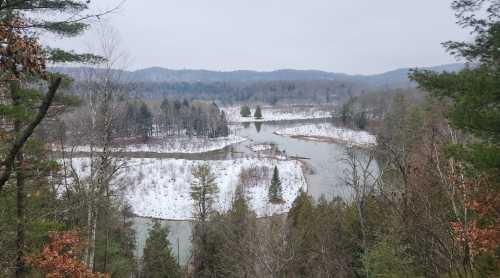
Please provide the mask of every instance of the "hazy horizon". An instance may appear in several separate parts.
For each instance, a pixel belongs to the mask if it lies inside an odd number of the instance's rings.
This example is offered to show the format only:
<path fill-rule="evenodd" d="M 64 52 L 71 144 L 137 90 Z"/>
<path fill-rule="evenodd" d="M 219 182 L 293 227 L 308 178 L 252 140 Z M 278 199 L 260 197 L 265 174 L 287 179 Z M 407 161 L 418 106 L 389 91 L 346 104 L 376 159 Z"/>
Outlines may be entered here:
<path fill-rule="evenodd" d="M 266 72 L 280 69 L 315 70 L 356 75 L 371 75 L 402 68 L 425 67 L 456 63 L 456 59 L 445 52 L 441 44 L 445 40 L 465 40 L 469 35 L 457 25 L 450 6 L 451 1 L 431 1 L 387 0 L 381 1 L 357 0 L 347 3 L 328 0 L 301 1 L 297 0 L 256 0 L 250 1 L 218 0 L 209 2 L 192 0 L 179 1 L 169 0 L 151 0 L 146 4 L 138 0 L 127 0 L 115 13 L 105 16 L 106 25 L 113 27 L 120 38 L 120 47 L 130 57 L 124 69 L 129 70 L 159 67 L 177 70 L 185 69 L 219 71 L 249 70 Z M 89 30 L 86 35 L 53 44 L 51 37 L 43 37 L 50 45 L 83 52 L 94 48 L 91 42 L 95 40 L 95 31 Z M 103 0 L 94 5 L 95 10 L 105 10 L 117 5 L 121 0 Z"/>

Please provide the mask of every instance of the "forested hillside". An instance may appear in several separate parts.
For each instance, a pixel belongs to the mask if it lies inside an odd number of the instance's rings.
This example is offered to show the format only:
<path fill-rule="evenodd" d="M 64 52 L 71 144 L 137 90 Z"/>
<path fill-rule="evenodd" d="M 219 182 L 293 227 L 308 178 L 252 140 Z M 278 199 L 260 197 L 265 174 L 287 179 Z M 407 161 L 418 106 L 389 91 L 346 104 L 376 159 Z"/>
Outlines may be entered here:
<path fill-rule="evenodd" d="M 371 75 L 351 75 L 343 73 L 336 73 L 313 70 L 296 70 L 286 69 L 267 72 L 262 72 L 247 70 L 220 72 L 204 70 L 175 70 L 156 67 L 132 71 L 119 71 L 125 80 L 132 82 L 178 83 L 195 82 L 207 83 L 216 82 L 245 82 L 268 81 L 313 81 L 326 80 L 344 82 L 357 82 L 372 89 L 383 88 L 406 88 L 412 85 L 411 80 L 407 77 L 411 68 L 396 69 L 388 72 Z M 51 71 L 67 74 L 77 79 L 81 79 L 86 69 L 81 67 L 51 67 Z M 460 70 L 464 68 L 464 64 L 460 63 L 420 68 L 440 72 L 445 71 L 452 72 Z"/>
<path fill-rule="evenodd" d="M 96 13 L 93 1 L 67 0 L 0 1 L 0 277 L 91 278 L 120 277 L 160 278 L 191 277 L 203 278 L 226 277 L 334 277 L 345 278 L 404 277 L 500 278 L 500 37 L 500 3 L 496 0 L 452 0 L 449 13 L 471 36 L 470 40 L 444 42 L 445 50 L 473 67 L 460 64 L 410 70 L 404 69 L 373 76 L 355 76 L 317 71 L 280 70 L 271 72 L 246 71 L 218 72 L 199 70 L 176 71 L 157 68 L 128 72 L 117 67 L 124 60 L 118 40 L 107 21 L 124 3 Z M 107 29 L 94 40 L 95 50 L 86 54 L 45 45 L 47 33 L 63 40 L 75 38 L 91 27 Z"/>

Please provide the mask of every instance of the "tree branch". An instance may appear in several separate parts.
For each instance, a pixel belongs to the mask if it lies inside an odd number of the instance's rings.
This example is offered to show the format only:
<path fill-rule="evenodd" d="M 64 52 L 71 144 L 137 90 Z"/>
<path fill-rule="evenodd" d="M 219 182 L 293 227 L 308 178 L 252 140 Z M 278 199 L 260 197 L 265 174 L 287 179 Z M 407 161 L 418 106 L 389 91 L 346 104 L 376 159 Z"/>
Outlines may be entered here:
<path fill-rule="evenodd" d="M 14 161 L 16 156 L 23 146 L 33 133 L 35 129 L 41 122 L 45 117 L 53 101 L 55 95 L 63 79 L 59 77 L 52 82 L 35 118 L 34 118 L 24 130 L 19 137 L 15 140 L 6 157 L 0 164 L 0 166 L 6 167 L 3 171 L 0 176 L 0 190 L 1 190 L 9 178 L 12 171 Z"/>

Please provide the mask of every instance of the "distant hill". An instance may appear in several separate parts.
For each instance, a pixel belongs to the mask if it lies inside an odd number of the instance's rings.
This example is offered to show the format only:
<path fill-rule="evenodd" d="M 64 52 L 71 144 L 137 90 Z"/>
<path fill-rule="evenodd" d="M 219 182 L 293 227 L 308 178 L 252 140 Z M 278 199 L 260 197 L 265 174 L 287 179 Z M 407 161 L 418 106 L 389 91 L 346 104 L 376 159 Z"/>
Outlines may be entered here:
<path fill-rule="evenodd" d="M 372 75 L 353 75 L 315 70 L 301 70 L 285 69 L 267 72 L 246 70 L 228 71 L 190 70 L 175 70 L 158 67 L 152 67 L 134 71 L 114 71 L 121 75 L 122 80 L 136 82 L 237 82 L 260 81 L 296 81 L 329 80 L 362 83 L 368 86 L 373 87 L 402 88 L 412 86 L 411 82 L 408 79 L 409 68 L 398 69 L 380 74 Z M 77 79 L 82 79 L 85 75 L 85 71 L 89 68 L 77 67 L 52 67 L 50 71 L 65 73 Z M 459 63 L 430 67 L 421 68 L 437 71 L 456 71 L 464 68 L 464 64 Z"/>
<path fill-rule="evenodd" d="M 371 75 L 361 75 L 349 76 L 350 81 L 359 81 L 375 87 L 385 87 L 392 88 L 396 87 L 400 88 L 404 88 L 412 85 L 410 80 L 408 78 L 410 68 L 403 68 L 386 72 L 381 74 Z M 461 70 L 466 66 L 462 63 L 455 63 L 453 64 L 449 64 L 430 67 L 420 67 L 420 69 L 425 69 L 434 71 L 439 72 L 453 72 Z"/>

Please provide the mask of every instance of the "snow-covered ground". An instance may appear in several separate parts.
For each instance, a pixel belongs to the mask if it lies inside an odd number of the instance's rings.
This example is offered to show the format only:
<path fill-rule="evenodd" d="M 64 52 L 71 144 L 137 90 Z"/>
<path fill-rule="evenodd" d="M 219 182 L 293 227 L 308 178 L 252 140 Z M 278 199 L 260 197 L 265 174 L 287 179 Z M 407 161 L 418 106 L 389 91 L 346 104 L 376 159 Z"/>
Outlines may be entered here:
<path fill-rule="evenodd" d="M 218 211 L 225 211 L 231 207 L 235 191 L 240 182 L 240 176 L 246 177 L 243 188 L 251 208 L 256 212 L 258 217 L 266 216 L 288 212 L 300 189 L 306 190 L 307 186 L 300 163 L 296 161 L 285 161 L 266 158 L 248 158 L 232 160 L 200 161 L 177 159 L 131 158 L 126 160 L 126 167 L 115 177 L 114 184 L 126 185 L 124 197 L 131 204 L 133 212 L 140 216 L 176 220 L 185 220 L 193 218 L 193 201 L 190 194 L 190 189 L 192 178 L 191 170 L 196 165 L 203 163 L 208 163 L 215 177 L 219 190 L 215 207 Z M 284 203 L 279 204 L 272 204 L 268 202 L 268 190 L 274 166 L 278 167 L 281 179 Z M 71 162 L 74 168 L 84 176 L 89 174 L 88 158 L 74 158 Z"/>
<path fill-rule="evenodd" d="M 141 152 L 164 153 L 201 153 L 219 150 L 231 145 L 245 141 L 245 138 L 238 136 L 227 136 L 229 137 L 207 138 L 200 138 L 196 137 L 188 138 L 187 137 L 171 139 L 167 138 L 158 143 L 146 144 L 134 144 L 126 146 L 123 150 L 126 152 Z"/>
<path fill-rule="evenodd" d="M 245 138 L 231 135 L 227 137 L 210 138 L 188 137 L 167 137 L 163 139 L 152 142 L 140 144 L 129 144 L 125 146 L 112 149 L 115 151 L 131 153 L 137 152 L 160 153 L 164 154 L 171 153 L 186 153 L 190 154 L 197 153 L 202 153 L 219 150 L 223 149 L 228 146 L 245 141 Z M 68 147 L 65 151 L 84 152 L 90 152 L 90 146 L 76 146 L 72 148 Z M 53 150 L 60 150 L 59 146 L 53 146 Z M 95 149 L 95 151 L 99 151 L 99 149 Z"/>
<path fill-rule="evenodd" d="M 291 120 L 318 119 L 327 118 L 331 117 L 330 111 L 321 110 L 317 108 L 313 107 L 295 107 L 292 106 L 288 107 L 283 107 L 279 108 L 269 107 L 262 107 L 262 119 L 257 119 L 252 116 L 255 111 L 255 107 L 251 107 L 252 117 L 242 117 L 240 114 L 240 107 L 230 107 L 222 108 L 225 112 L 228 121 L 233 123 L 250 122 L 282 121 Z"/>
<path fill-rule="evenodd" d="M 271 150 L 273 146 L 270 144 L 255 144 L 248 147 L 255 152 L 260 152 L 267 151 Z"/>
<path fill-rule="evenodd" d="M 322 123 L 318 124 L 313 124 L 305 125 L 277 130 L 275 133 L 279 135 L 290 136 L 305 137 L 313 139 L 327 140 L 331 140 L 349 144 L 359 146 L 370 146 L 376 144 L 376 136 L 373 135 L 365 131 L 357 131 L 349 129 L 336 127 L 328 123 Z"/>

